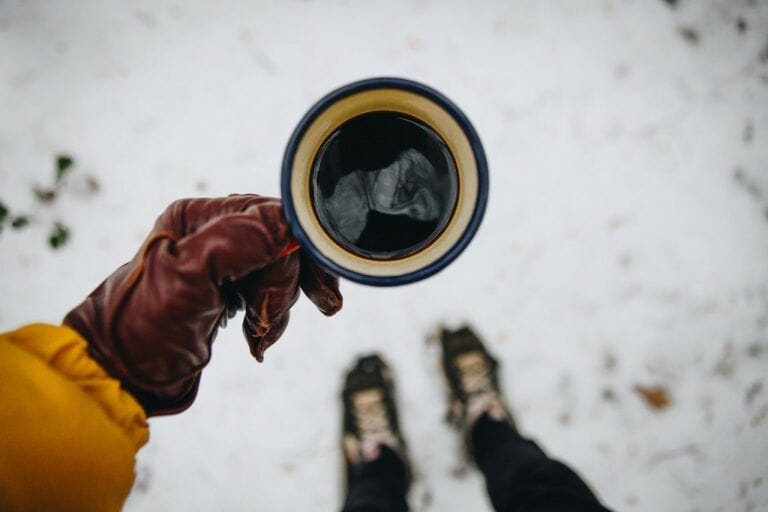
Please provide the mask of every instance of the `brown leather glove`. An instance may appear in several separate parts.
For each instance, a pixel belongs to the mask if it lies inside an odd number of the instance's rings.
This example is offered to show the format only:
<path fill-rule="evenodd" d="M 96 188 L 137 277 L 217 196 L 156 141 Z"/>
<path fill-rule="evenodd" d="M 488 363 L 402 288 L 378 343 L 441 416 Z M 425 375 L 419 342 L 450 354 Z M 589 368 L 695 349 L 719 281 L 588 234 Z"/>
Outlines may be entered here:
<path fill-rule="evenodd" d="M 191 405 L 196 395 L 201 372 L 210 359 L 212 343 L 219 328 L 240 309 L 245 308 L 244 333 L 254 357 L 262 362 L 264 351 L 280 337 L 287 325 L 290 307 L 297 301 L 299 287 L 325 315 L 333 315 L 343 306 L 337 278 L 325 273 L 299 251 L 290 252 L 297 247 L 291 239 L 279 200 L 250 194 L 214 199 L 188 199 L 175 202 L 159 217 L 151 234 L 133 260 L 118 269 L 66 316 L 64 322 L 88 339 L 90 354 L 130 392 L 138 399 L 149 415 L 169 414 L 182 411 Z"/>

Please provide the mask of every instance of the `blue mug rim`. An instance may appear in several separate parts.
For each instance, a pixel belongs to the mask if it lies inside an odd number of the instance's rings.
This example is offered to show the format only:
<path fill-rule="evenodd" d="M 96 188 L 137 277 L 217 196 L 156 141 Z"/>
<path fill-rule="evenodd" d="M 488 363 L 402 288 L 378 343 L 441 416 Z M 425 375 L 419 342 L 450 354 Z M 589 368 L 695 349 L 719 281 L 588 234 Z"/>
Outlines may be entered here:
<path fill-rule="evenodd" d="M 323 268 L 333 274 L 362 284 L 383 287 L 404 285 L 425 279 L 444 269 L 461 254 L 476 234 L 485 212 L 487 204 L 489 184 L 487 160 L 480 138 L 466 115 L 448 98 L 433 88 L 412 80 L 395 77 L 376 77 L 353 82 L 337 88 L 317 101 L 302 118 L 293 132 L 287 144 L 282 163 L 281 176 L 281 190 L 284 214 L 294 236 L 301 247 Z M 399 89 L 416 93 L 432 100 L 446 110 L 457 122 L 467 137 L 475 158 L 478 175 L 478 197 L 469 223 L 457 242 L 441 257 L 425 267 L 408 273 L 395 276 L 373 276 L 355 272 L 343 267 L 321 253 L 312 243 L 298 220 L 291 195 L 291 173 L 295 152 L 307 129 L 317 116 L 332 104 L 342 98 L 362 91 L 382 88 Z"/>

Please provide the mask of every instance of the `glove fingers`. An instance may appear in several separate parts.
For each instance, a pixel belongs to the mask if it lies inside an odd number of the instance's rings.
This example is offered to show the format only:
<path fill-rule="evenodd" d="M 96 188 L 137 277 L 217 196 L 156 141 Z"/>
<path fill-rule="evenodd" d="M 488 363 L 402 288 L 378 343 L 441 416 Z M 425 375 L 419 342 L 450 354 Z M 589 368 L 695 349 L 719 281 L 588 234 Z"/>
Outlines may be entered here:
<path fill-rule="evenodd" d="M 305 254 L 301 251 L 301 256 L 300 286 L 305 294 L 318 308 L 321 312 L 327 316 L 333 315 L 340 310 L 343 304 L 343 298 L 339 289 L 339 281 L 338 277 L 333 276 L 324 271 Z"/>
<path fill-rule="evenodd" d="M 169 206 L 157 220 L 154 229 L 156 231 L 171 231 L 178 239 L 197 231 L 210 221 L 224 215 L 239 213 L 246 211 L 250 207 L 271 203 L 280 203 L 278 199 L 248 194 L 246 195 L 232 195 L 221 198 L 202 198 L 184 199 L 176 201 Z"/>
<path fill-rule="evenodd" d="M 283 215 L 280 201 L 272 200 L 248 207 L 244 212 L 231 214 L 214 219 L 205 224 L 202 228 L 178 241 L 175 246 L 176 266 L 180 272 L 195 275 L 202 273 L 210 276 L 219 287 L 226 280 L 237 280 L 280 259 L 282 251 L 290 242 L 289 230 Z"/>
<path fill-rule="evenodd" d="M 295 253 L 282 258 L 261 270 L 249 276 L 238 283 L 239 292 L 245 304 L 246 312 L 244 326 L 244 331 L 252 353 L 259 361 L 263 361 L 263 352 L 280 337 L 287 323 L 287 313 L 298 298 L 300 260 L 298 254 Z"/>
<path fill-rule="evenodd" d="M 265 351 L 279 339 L 287 327 L 290 315 L 290 311 L 285 311 L 282 315 L 272 320 L 270 331 L 261 336 L 257 333 L 258 326 L 254 324 L 253 320 L 247 315 L 243 325 L 243 331 L 249 345 L 250 351 L 254 358 L 259 362 L 263 362 Z"/>

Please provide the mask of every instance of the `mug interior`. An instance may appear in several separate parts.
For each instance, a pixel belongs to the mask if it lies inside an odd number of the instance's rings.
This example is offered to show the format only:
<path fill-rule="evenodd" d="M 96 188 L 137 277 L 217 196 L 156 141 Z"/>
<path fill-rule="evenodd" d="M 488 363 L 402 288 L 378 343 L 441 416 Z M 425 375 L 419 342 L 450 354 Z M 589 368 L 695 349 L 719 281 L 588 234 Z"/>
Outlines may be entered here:
<path fill-rule="evenodd" d="M 437 238 L 451 219 L 458 196 L 458 181 L 455 163 L 444 140 L 425 123 L 399 112 L 375 111 L 352 118 L 339 126 L 320 147 L 313 164 L 311 187 L 312 205 L 324 230 L 338 244 L 361 257 L 385 260 L 401 258 L 422 250 Z"/>

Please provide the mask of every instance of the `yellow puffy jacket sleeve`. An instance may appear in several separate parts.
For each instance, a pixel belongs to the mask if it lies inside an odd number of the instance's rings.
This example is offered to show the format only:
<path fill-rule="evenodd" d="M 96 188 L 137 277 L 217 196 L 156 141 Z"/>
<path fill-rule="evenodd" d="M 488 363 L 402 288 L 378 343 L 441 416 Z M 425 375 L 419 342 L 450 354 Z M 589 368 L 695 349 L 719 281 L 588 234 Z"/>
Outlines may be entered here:
<path fill-rule="evenodd" d="M 37 324 L 0 335 L 0 511 L 51 510 L 104 511 L 120 510 L 134 480 L 135 453 L 148 439 L 146 416 L 141 406 L 87 354 L 87 343 L 78 333 L 67 327 Z"/>

